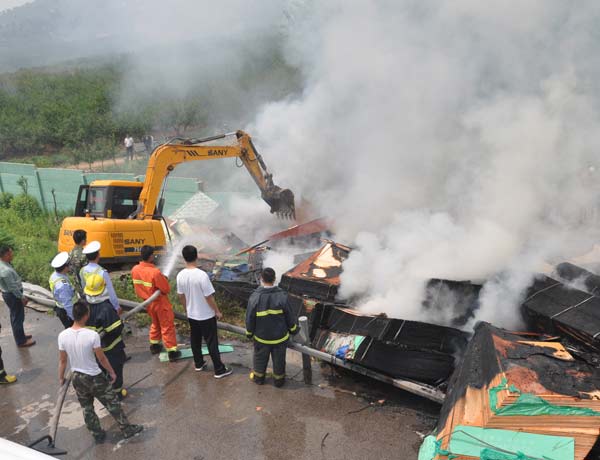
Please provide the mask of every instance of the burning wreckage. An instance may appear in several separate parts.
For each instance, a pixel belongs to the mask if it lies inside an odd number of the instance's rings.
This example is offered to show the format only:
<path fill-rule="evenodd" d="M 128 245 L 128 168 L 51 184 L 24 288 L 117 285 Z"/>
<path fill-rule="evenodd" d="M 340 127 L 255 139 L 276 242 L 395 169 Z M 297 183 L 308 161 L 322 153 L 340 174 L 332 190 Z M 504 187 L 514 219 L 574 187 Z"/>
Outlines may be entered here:
<path fill-rule="evenodd" d="M 454 368 L 455 359 L 464 351 L 470 335 L 458 329 L 470 318 L 477 307 L 480 284 L 434 279 L 428 281 L 423 308 L 434 312 L 444 310 L 454 312 L 454 327 L 450 327 L 377 315 L 367 315 L 354 308 L 352 302 L 338 299 L 338 291 L 343 264 L 351 252 L 351 248 L 324 238 L 329 237 L 329 222 L 324 219 L 317 219 L 272 235 L 260 243 L 245 249 L 239 248 L 244 243 L 233 235 L 205 227 L 190 228 L 186 233 L 192 233 L 203 242 L 201 265 L 210 274 L 215 288 L 245 303 L 258 284 L 258 278 L 264 258 L 270 250 L 282 247 L 314 247 L 315 251 L 299 253 L 295 258 L 297 265 L 283 274 L 279 286 L 289 292 L 290 304 L 296 317 L 307 316 L 309 328 L 307 334 L 312 348 L 393 378 L 414 381 L 443 390 Z M 215 244 L 224 235 L 226 244 Z"/>
<path fill-rule="evenodd" d="M 340 275 L 352 248 L 326 239 L 326 243 L 312 253 L 299 255 L 295 266 L 283 274 L 279 286 L 289 292 L 290 303 L 295 315 L 308 317 L 308 346 L 342 361 L 397 379 L 414 383 L 446 394 L 436 431 L 425 438 L 419 453 L 419 460 L 471 459 L 492 460 L 575 460 L 600 459 L 600 277 L 573 264 L 559 264 L 551 275 L 538 275 L 525 294 L 520 310 L 529 332 L 510 332 L 482 322 L 477 325 L 473 334 L 459 329 L 471 319 L 478 307 L 481 284 L 468 281 L 429 279 L 426 285 L 422 308 L 446 318 L 451 311 L 452 327 L 378 315 L 367 315 L 354 308 L 351 300 L 339 299 Z M 257 279 L 268 244 L 275 246 L 292 238 L 314 243 L 327 234 L 327 222 L 315 221 L 308 224 L 293 227 L 235 255 L 228 263 L 214 265 L 213 276 L 215 286 L 245 301 L 258 283 Z"/>
<path fill-rule="evenodd" d="M 485 323 L 478 324 L 463 356 L 451 377 L 436 432 L 425 439 L 419 454 L 419 460 L 466 459 L 499 460 L 531 460 L 535 459 L 576 460 L 600 458 L 600 341 L 600 277 L 570 263 L 558 264 L 552 276 L 539 275 L 528 289 L 521 307 L 521 312 L 530 332 L 509 332 Z"/>

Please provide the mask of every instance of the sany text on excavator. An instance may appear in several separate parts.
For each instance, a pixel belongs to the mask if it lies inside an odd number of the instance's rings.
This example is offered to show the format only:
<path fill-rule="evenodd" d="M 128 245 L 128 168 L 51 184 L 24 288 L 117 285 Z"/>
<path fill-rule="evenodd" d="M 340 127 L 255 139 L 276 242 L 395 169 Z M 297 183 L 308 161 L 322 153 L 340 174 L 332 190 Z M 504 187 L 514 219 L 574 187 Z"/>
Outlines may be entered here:
<path fill-rule="evenodd" d="M 164 201 L 161 196 L 168 176 L 178 164 L 191 161 L 230 158 L 239 158 L 260 189 L 262 198 L 271 207 L 271 212 L 283 218 L 295 218 L 294 194 L 288 189 L 282 189 L 275 185 L 262 158 L 256 150 L 249 135 L 242 131 L 197 140 L 177 138 L 157 147 L 151 155 L 147 167 L 144 182 L 112 180 L 99 180 L 80 186 L 74 217 L 64 218 L 60 231 L 58 246 L 59 251 L 70 251 L 73 247 L 72 233 L 79 228 L 87 231 L 87 241 L 97 240 L 102 243 L 101 263 L 118 264 L 137 262 L 142 245 L 153 245 L 159 253 L 165 251 L 167 226 L 163 226 L 162 210 Z M 210 145 L 210 141 L 216 141 L 234 135 L 238 141 L 233 145 Z"/>

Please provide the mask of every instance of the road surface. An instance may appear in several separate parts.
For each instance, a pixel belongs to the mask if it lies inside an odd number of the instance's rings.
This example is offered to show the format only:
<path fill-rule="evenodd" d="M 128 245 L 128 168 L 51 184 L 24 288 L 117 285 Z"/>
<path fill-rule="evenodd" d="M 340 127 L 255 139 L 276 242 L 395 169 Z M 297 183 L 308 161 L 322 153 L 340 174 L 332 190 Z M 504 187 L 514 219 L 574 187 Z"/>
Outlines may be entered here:
<path fill-rule="evenodd" d="M 134 327 L 133 334 L 126 339 L 128 353 L 132 358 L 125 366 L 126 385 L 152 373 L 132 389 L 123 406 L 131 421 L 144 424 L 146 428 L 143 433 L 127 441 L 122 440 L 114 421 L 103 408 L 99 413 L 103 426 L 108 432 L 107 442 L 96 446 L 84 425 L 82 413 L 72 388 L 67 396 L 56 445 L 69 451 L 66 459 L 126 460 L 143 459 L 195 460 L 232 459 L 287 460 L 294 459 L 416 459 L 421 435 L 433 429 L 439 407 L 435 404 L 386 385 L 334 371 L 329 367 L 313 363 L 314 384 L 306 386 L 301 379 L 300 354 L 288 350 L 288 376 L 295 377 L 282 389 L 274 388 L 270 382 L 260 387 L 247 379 L 252 357 L 251 345 L 242 342 L 226 341 L 235 345 L 235 352 L 223 355 L 224 361 L 234 369 L 234 375 L 221 380 L 214 379 L 211 371 L 196 373 L 191 360 L 163 364 L 149 353 L 145 331 Z M 0 387 L 0 436 L 22 444 L 46 434 L 58 387 L 56 338 L 62 327 L 58 319 L 26 308 L 26 332 L 34 335 L 37 345 L 26 349 L 17 349 L 13 340 L 6 306 L 0 303 L 1 344 L 6 368 L 18 376 L 18 383 Z M 186 337 L 179 337 L 181 343 L 187 343 Z"/>

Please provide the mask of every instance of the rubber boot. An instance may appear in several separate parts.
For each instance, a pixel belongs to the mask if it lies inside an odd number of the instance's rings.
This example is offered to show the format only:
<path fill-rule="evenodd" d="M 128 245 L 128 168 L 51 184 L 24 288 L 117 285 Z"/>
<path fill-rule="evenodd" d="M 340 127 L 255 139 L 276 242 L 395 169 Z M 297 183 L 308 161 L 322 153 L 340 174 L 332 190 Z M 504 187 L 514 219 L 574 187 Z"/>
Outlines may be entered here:
<path fill-rule="evenodd" d="M 251 372 L 250 374 L 250 378 L 255 384 L 259 385 L 263 385 L 265 381 L 265 376 L 259 377 L 255 372 Z"/>
<path fill-rule="evenodd" d="M 173 351 L 169 351 L 168 353 L 168 357 L 170 362 L 174 362 L 181 357 L 181 351 L 177 350 Z"/>
<path fill-rule="evenodd" d="M 94 440 L 96 444 L 101 444 L 105 441 L 106 437 L 106 433 L 105 431 L 101 431 L 101 432 L 93 434 Z"/>
<path fill-rule="evenodd" d="M 163 349 L 162 345 L 160 344 L 151 344 L 150 346 L 150 350 L 151 354 L 155 355 L 160 353 Z"/>
<path fill-rule="evenodd" d="M 11 384 L 16 382 L 17 380 L 16 376 L 7 374 L 5 371 L 1 371 L 3 372 L 0 372 L 0 384 Z"/>
<path fill-rule="evenodd" d="M 143 431 L 144 427 L 141 425 L 130 424 L 125 427 L 122 431 L 123 436 L 125 439 L 130 438 Z"/>

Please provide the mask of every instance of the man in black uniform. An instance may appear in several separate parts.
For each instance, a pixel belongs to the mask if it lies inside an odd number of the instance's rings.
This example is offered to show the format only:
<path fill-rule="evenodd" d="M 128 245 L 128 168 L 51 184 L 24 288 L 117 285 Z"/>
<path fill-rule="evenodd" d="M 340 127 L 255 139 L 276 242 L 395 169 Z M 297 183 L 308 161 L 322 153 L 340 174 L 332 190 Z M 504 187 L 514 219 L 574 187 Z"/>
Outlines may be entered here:
<path fill-rule="evenodd" d="M 125 345 L 122 339 L 123 323 L 112 305 L 109 301 L 104 301 L 97 304 L 89 304 L 90 310 L 90 315 L 88 320 L 86 326 L 101 335 L 101 343 L 102 349 L 113 369 L 116 375 L 116 379 L 112 386 L 120 399 L 123 399 L 127 393 L 123 386 L 123 368 L 126 360 Z"/>
<path fill-rule="evenodd" d="M 253 371 L 250 378 L 257 384 L 261 385 L 265 382 L 266 370 L 270 356 L 272 357 L 274 385 L 280 388 L 285 382 L 285 371 L 287 343 L 291 335 L 298 333 L 298 327 L 289 307 L 287 292 L 274 285 L 276 277 L 275 272 L 272 268 L 264 268 L 261 273 L 262 286 L 256 289 L 250 296 L 247 309 L 246 322 L 247 338 L 254 338 L 254 354 Z"/>

